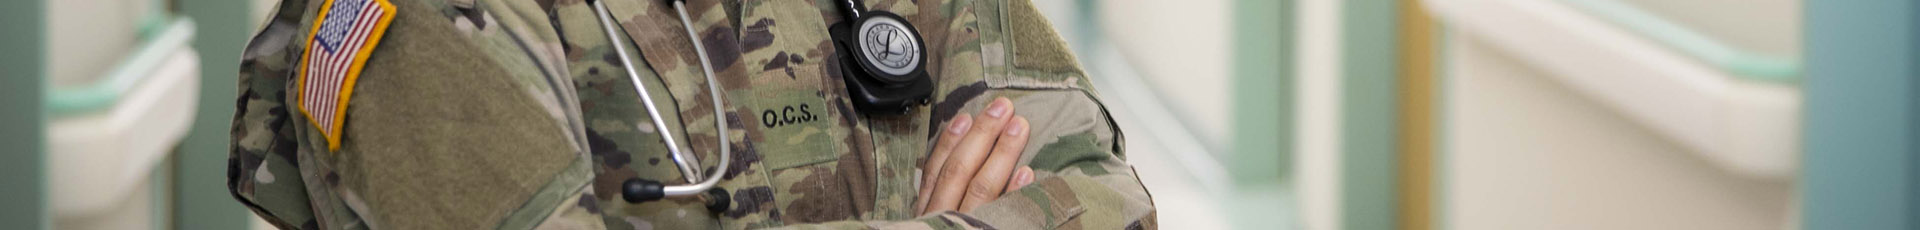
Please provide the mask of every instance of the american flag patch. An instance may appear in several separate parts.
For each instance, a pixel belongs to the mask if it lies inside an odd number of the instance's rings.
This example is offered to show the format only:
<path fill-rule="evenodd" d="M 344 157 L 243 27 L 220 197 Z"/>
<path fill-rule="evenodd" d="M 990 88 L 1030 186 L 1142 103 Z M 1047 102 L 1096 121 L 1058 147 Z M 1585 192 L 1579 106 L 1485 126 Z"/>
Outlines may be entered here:
<path fill-rule="evenodd" d="M 329 150 L 338 150 L 344 113 L 352 93 L 355 81 L 370 53 L 376 46 L 394 15 L 394 6 L 386 0 L 327 0 L 322 6 L 314 27 L 309 34 L 305 55 L 298 70 L 298 98 L 299 108 L 309 121 L 322 132 L 328 143 Z"/>

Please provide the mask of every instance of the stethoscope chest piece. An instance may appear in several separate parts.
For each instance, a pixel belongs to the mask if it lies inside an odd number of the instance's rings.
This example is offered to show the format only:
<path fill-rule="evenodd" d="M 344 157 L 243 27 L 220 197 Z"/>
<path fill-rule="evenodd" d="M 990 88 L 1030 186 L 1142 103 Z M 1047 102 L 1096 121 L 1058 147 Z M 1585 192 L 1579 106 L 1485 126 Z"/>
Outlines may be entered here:
<path fill-rule="evenodd" d="M 882 11 L 864 12 L 857 3 L 847 0 L 842 9 L 849 19 L 828 28 L 839 51 L 841 72 L 847 84 L 850 98 L 857 108 L 875 114 L 899 114 L 907 112 L 914 106 L 928 103 L 934 86 L 925 68 L 927 60 L 924 41 L 915 27 L 901 16 Z"/>

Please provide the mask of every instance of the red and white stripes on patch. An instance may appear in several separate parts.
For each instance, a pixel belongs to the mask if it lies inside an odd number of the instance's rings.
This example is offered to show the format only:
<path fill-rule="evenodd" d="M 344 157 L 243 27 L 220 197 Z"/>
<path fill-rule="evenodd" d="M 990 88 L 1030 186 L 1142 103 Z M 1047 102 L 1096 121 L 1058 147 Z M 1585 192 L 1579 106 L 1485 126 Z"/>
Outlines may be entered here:
<path fill-rule="evenodd" d="M 350 97 L 352 84 L 366 58 L 385 26 L 391 19 L 391 5 L 378 0 L 330 0 L 312 32 L 299 76 L 299 106 L 310 121 L 320 129 L 330 142 L 336 142 L 347 102 Z"/>

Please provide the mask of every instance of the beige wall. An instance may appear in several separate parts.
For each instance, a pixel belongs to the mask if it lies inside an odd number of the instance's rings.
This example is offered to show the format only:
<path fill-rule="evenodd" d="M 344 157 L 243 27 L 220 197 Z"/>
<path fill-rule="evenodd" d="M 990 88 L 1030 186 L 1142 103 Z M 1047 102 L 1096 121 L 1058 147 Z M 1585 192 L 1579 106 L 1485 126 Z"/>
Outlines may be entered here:
<path fill-rule="evenodd" d="M 1445 88 L 1444 131 L 1441 189 L 1443 229 L 1790 229 L 1791 181 L 1746 178 L 1724 171 L 1678 145 L 1561 84 L 1546 73 L 1530 67 L 1467 34 L 1458 34 L 1447 41 Z"/>
<path fill-rule="evenodd" d="M 1099 25 L 1105 35 L 1156 92 L 1175 114 L 1191 127 L 1209 148 L 1219 151 L 1230 131 L 1230 93 L 1231 53 L 1230 8 L 1232 0 L 1106 0 L 1101 2 Z"/>
<path fill-rule="evenodd" d="M 64 1 L 46 1 L 48 25 L 48 71 L 51 76 L 50 83 L 56 87 L 80 85 L 91 82 L 105 74 L 109 68 L 118 63 L 135 45 L 137 37 L 136 22 L 140 14 L 145 13 L 147 0 L 68 0 Z"/>

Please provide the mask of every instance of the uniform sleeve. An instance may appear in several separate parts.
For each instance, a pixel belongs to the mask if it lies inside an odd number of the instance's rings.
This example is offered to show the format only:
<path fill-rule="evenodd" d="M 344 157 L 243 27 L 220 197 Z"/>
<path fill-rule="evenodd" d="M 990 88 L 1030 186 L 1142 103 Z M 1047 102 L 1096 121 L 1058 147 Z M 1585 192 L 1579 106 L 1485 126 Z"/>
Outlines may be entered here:
<path fill-rule="evenodd" d="M 1031 139 L 1021 163 L 1036 170 L 1036 182 L 1021 189 L 1007 192 L 998 199 L 966 213 L 945 212 L 899 221 L 836 222 L 811 225 L 792 225 L 788 229 L 1157 229 L 1156 212 L 1149 195 L 1130 166 L 1124 162 L 1121 137 L 1102 107 L 1088 91 L 1067 89 L 1057 90 L 997 89 L 985 92 L 980 98 L 1006 97 L 1015 101 L 1016 113 L 1028 118 L 1032 126 Z M 985 105 L 968 105 L 970 109 Z"/>
<path fill-rule="evenodd" d="M 1037 227 L 1020 227 L 1004 228 L 988 224 L 969 215 L 956 212 L 949 211 L 944 213 L 931 214 L 910 220 L 888 221 L 844 221 L 813 224 L 793 225 L 784 226 L 776 229 L 809 230 L 820 229 L 907 229 L 920 230 L 924 229 L 947 230 L 1005 229 L 1042 229 Z"/>
<path fill-rule="evenodd" d="M 1036 180 L 1030 185 L 1004 194 L 998 199 L 966 213 L 945 213 L 915 220 L 925 224 L 941 224 L 950 229 L 1156 229 L 1155 208 L 1148 193 L 1124 158 L 1122 135 L 1112 123 L 1104 108 L 1087 90 L 1017 90 L 1008 89 L 989 92 L 981 98 L 1008 97 L 1015 101 L 1016 113 L 1028 118 L 1033 128 L 1030 134 L 1031 139 L 1021 163 L 1036 170 Z M 957 220 L 953 221 L 934 221 L 934 219 Z M 873 225 L 882 228 L 891 225 Z"/>
<path fill-rule="evenodd" d="M 1018 115 L 1028 118 L 1032 126 L 1029 142 L 1021 163 L 1036 170 L 1036 181 L 1028 186 L 1007 194 L 964 215 L 996 229 L 1157 229 L 1156 212 L 1149 193 L 1139 180 L 1131 166 L 1125 162 L 1124 137 L 1098 96 L 1085 72 L 1055 30 L 1029 0 L 983 0 L 976 4 L 991 5 L 978 12 L 983 38 L 982 58 L 989 90 L 978 97 L 974 97 L 964 111 L 973 113 L 997 96 L 1012 99 Z M 986 25 L 999 24 L 998 29 Z"/>
<path fill-rule="evenodd" d="M 244 52 L 238 80 L 238 96 L 230 134 L 232 139 L 229 159 L 227 184 L 233 196 L 260 217 L 279 229 L 312 229 L 317 227 L 308 200 L 308 196 L 297 165 L 296 147 L 289 110 L 284 104 L 288 72 L 296 50 L 290 49 L 288 44 L 300 33 L 297 28 L 306 3 L 301 0 L 287 0 L 281 4 L 279 10 L 254 37 Z"/>
<path fill-rule="evenodd" d="M 791 229 L 1157 229 L 1156 211 L 1149 194 L 1125 159 L 1123 135 L 1110 117 L 1085 73 L 1050 24 L 1028 0 L 980 0 L 971 2 L 975 8 L 982 52 L 977 60 L 965 53 L 944 61 L 949 65 L 983 65 L 984 79 L 971 84 L 949 81 L 943 84 L 963 85 L 944 93 L 942 101 L 965 101 L 958 105 L 935 105 L 935 121 L 946 120 L 959 113 L 976 114 L 989 102 L 1000 96 L 1012 99 L 1017 114 L 1027 118 L 1032 126 L 1029 143 L 1020 164 L 1036 170 L 1036 181 L 1026 187 L 1003 194 L 1000 198 L 967 213 L 947 212 L 928 215 L 909 220 L 856 222 L 852 221 L 786 226 Z"/>

